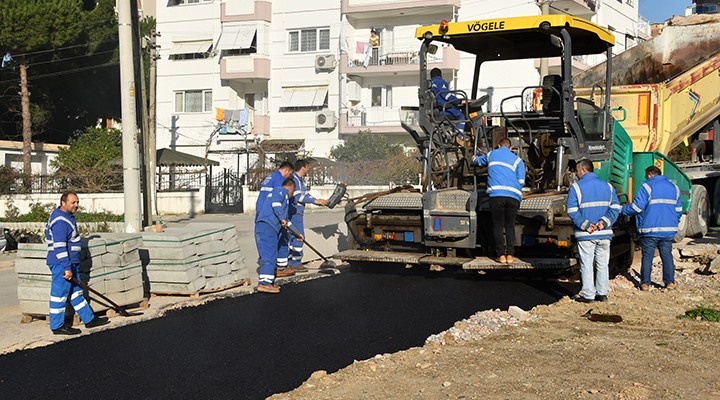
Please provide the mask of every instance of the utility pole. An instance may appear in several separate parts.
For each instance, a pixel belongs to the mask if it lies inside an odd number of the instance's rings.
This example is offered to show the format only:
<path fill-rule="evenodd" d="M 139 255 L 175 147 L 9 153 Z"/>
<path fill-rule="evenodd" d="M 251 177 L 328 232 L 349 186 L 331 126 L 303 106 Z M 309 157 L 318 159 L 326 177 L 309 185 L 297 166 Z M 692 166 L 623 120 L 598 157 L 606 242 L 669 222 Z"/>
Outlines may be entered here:
<path fill-rule="evenodd" d="M 136 88 L 133 55 L 134 44 L 133 37 L 132 8 L 133 0 L 121 0 L 117 3 L 119 39 L 120 73 L 122 116 L 123 180 L 124 186 L 125 232 L 130 233 L 141 232 L 141 214 L 140 181 L 138 134 L 135 92 Z"/>
<path fill-rule="evenodd" d="M 157 203 L 156 172 L 157 156 L 156 147 L 156 87 L 157 61 L 159 58 L 157 51 L 156 37 L 161 36 L 153 29 L 150 34 L 150 68 L 149 85 L 148 134 L 148 139 L 147 143 L 148 153 L 146 158 L 148 171 L 147 178 L 150 183 L 148 187 L 151 195 L 152 207 L 149 212 L 158 214 Z"/>
<path fill-rule="evenodd" d="M 140 143 L 142 157 L 140 162 L 141 166 L 140 172 L 141 176 L 141 181 L 144 185 L 143 189 L 141 193 L 142 197 L 143 210 L 142 217 L 142 226 L 148 226 L 152 225 L 152 194 L 151 183 L 148 178 L 148 135 L 149 131 L 148 126 L 148 119 L 147 88 L 143 58 L 146 46 L 145 38 L 140 36 L 139 25 L 137 28 L 138 51 L 137 56 L 137 70 L 136 79 L 140 81 L 141 92 L 139 108 L 138 112 L 140 112 L 142 126 L 141 130 L 142 134 L 142 140 Z M 133 14 L 133 20 L 136 21 L 135 14 Z"/>

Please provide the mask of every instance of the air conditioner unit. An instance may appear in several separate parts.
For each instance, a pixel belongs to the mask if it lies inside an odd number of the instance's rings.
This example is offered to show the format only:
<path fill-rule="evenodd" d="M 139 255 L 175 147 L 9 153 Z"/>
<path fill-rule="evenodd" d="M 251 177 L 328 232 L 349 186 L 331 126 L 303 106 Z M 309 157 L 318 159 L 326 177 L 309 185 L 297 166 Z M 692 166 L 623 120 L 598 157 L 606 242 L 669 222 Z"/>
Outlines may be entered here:
<path fill-rule="evenodd" d="M 318 71 L 334 71 L 336 62 L 334 54 L 328 54 L 326 55 L 320 55 L 316 56 L 315 63 L 315 69 Z"/>
<path fill-rule="evenodd" d="M 356 103 L 361 101 L 361 88 L 360 83 L 354 80 L 349 80 L 347 83 L 347 100 L 352 102 L 356 102 Z"/>
<path fill-rule="evenodd" d="M 327 109 L 316 112 L 315 121 L 316 129 L 321 130 L 330 130 L 334 129 L 337 123 L 337 119 L 334 111 Z"/>

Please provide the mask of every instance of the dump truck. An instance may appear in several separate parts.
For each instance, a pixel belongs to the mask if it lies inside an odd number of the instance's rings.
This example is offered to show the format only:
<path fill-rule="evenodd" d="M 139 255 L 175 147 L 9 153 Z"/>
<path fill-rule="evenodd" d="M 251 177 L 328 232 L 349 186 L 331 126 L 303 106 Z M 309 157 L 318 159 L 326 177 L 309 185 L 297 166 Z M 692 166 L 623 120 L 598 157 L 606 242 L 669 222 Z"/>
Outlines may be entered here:
<path fill-rule="evenodd" d="M 692 183 L 689 211 L 681 220 L 676 241 L 684 236 L 701 237 L 706 234 L 709 224 L 720 225 L 720 16 L 695 15 L 688 17 L 674 17 L 659 36 L 638 45 L 614 57 L 612 63 L 610 102 L 613 114 L 632 139 L 634 151 L 661 154 L 676 162 L 678 169 L 689 177 Z M 606 85 L 607 71 L 603 63 L 573 77 L 577 86 L 587 88 Z M 657 165 L 663 170 L 666 160 L 658 156 Z M 578 94 L 589 94 L 592 89 L 577 89 Z M 643 180 L 634 179 L 635 192 Z"/>
<path fill-rule="evenodd" d="M 598 93 L 610 93 L 612 50 L 615 40 L 610 32 L 586 20 L 564 15 L 536 16 L 437 24 L 418 28 L 415 34 L 420 41 L 418 106 L 401 108 L 401 124 L 416 142 L 422 164 L 421 189 L 406 188 L 364 197 L 360 201 L 347 202 L 345 219 L 351 236 L 351 246 L 334 257 L 350 262 L 381 262 L 428 266 L 432 269 L 454 266 L 469 270 L 509 268 L 571 268 L 578 265 L 573 224 L 566 211 L 567 190 L 577 179 L 573 172 L 576 162 L 582 158 L 592 161 L 599 176 L 614 185 L 622 203 L 632 199 L 633 172 L 656 163 L 659 153 L 648 153 L 634 161 L 632 139 L 613 117 L 610 97 Z M 472 164 L 477 150 L 490 151 L 501 137 L 509 138 L 515 151 L 525 161 L 527 176 L 516 224 L 516 262 L 502 265 L 494 260 L 486 169 Z M 559 56 L 563 66 L 560 74 L 543 77 L 543 84 L 523 88 L 519 93 L 500 100 L 499 111 L 489 112 L 483 109 L 489 97 L 477 97 L 481 67 L 486 62 L 533 59 Z M 466 120 L 451 120 L 431 90 L 426 57 L 437 49 L 437 41 L 476 56 L 471 92 L 452 90 L 451 94 L 465 101 L 460 105 Z M 584 96 L 576 96 L 571 67 L 573 56 L 604 53 L 607 84 Z M 613 227 L 614 237 L 611 243 L 611 265 L 622 268 L 632 263 L 633 247 L 630 218 L 620 217 Z M 669 161 L 665 165 L 666 176 L 670 174 L 686 195 L 690 194 L 690 180 Z M 533 96 L 538 91 L 542 94 L 541 107 L 534 108 Z M 690 207 L 686 200 L 684 210 Z"/>

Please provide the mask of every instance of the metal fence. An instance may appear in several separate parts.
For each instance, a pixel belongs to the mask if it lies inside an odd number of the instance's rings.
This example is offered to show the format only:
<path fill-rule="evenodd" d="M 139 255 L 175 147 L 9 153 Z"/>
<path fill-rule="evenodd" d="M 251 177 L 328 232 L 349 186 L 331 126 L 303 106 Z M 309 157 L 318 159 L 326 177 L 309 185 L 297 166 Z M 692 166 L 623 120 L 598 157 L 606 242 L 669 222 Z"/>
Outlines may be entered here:
<path fill-rule="evenodd" d="M 121 171 L 103 177 L 100 181 L 77 176 L 70 177 L 61 175 L 33 175 L 28 180 L 29 185 L 25 185 L 25 179 L 18 174 L 10 179 L 0 180 L 0 194 L 15 194 L 24 193 L 31 194 L 60 193 L 70 190 L 82 193 L 123 193 L 123 173 Z M 185 172 L 161 173 L 156 175 L 156 185 L 157 191 L 173 191 L 196 190 L 205 186 L 206 179 L 205 172 Z M 144 181 L 141 174 L 141 187 L 144 187 Z"/>

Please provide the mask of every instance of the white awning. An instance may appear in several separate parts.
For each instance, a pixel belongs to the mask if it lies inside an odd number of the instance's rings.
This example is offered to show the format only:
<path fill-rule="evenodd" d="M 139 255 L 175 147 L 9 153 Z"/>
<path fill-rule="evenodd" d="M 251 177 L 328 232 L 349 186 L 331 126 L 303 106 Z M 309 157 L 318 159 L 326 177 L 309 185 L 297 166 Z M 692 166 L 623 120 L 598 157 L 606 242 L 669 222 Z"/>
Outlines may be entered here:
<path fill-rule="evenodd" d="M 230 50 L 247 49 L 251 48 L 253 40 L 256 34 L 256 27 L 230 26 L 223 26 L 222 31 L 217 48 L 220 50 Z"/>
<path fill-rule="evenodd" d="M 328 92 L 327 86 L 313 86 L 311 87 L 299 87 L 283 88 L 283 92 L 280 107 L 314 107 L 323 106 Z"/>
<path fill-rule="evenodd" d="M 173 42 L 173 46 L 170 50 L 170 54 L 173 55 L 186 54 L 205 53 L 209 51 L 212 45 L 212 40 L 204 40 L 202 41 Z"/>

